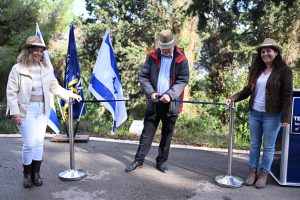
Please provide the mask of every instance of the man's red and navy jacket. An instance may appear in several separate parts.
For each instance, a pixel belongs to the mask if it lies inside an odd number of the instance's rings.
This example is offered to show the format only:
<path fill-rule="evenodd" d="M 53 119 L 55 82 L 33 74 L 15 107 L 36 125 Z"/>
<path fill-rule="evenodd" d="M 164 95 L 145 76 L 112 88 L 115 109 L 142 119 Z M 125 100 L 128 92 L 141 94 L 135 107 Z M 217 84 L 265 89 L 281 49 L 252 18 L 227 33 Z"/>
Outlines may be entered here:
<path fill-rule="evenodd" d="M 174 46 L 173 58 L 170 70 L 170 87 L 165 93 L 169 95 L 172 100 L 183 100 L 184 93 L 184 89 L 188 83 L 189 79 L 189 67 L 187 59 L 177 46 Z M 148 54 L 147 58 L 139 73 L 139 80 L 144 91 L 147 97 L 150 98 L 152 93 L 157 92 L 157 85 L 161 63 L 161 50 L 158 48 Z M 176 115 L 180 113 L 182 106 L 181 102 L 171 101 L 169 104 L 169 108 L 168 115 Z M 157 107 L 157 103 L 151 101 L 147 101 L 147 105 L 146 109 L 156 111 Z"/>

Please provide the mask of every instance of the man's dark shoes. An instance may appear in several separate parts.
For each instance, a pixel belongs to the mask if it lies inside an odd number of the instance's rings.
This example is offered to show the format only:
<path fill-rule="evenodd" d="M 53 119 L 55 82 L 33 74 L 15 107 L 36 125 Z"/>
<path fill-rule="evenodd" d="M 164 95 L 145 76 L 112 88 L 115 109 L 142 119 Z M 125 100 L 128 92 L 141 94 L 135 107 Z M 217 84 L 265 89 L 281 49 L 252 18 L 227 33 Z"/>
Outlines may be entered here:
<path fill-rule="evenodd" d="M 160 171 L 164 173 L 167 173 L 168 169 L 165 163 L 166 162 L 157 162 L 156 164 L 156 168 Z"/>
<path fill-rule="evenodd" d="M 128 172 L 135 170 L 136 168 L 140 168 L 143 167 L 143 163 L 136 161 L 134 161 L 126 167 L 125 171 Z"/>

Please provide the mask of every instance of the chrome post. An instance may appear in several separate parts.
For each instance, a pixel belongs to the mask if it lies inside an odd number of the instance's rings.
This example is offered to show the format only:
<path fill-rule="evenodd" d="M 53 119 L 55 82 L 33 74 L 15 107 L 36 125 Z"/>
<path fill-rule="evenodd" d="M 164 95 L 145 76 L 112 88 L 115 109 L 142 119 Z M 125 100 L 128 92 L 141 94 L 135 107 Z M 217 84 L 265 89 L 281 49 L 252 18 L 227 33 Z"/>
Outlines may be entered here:
<path fill-rule="evenodd" d="M 80 180 L 87 176 L 86 172 L 84 170 L 80 169 L 76 170 L 75 168 L 74 155 L 74 140 L 73 121 L 73 101 L 71 97 L 69 100 L 69 105 L 68 109 L 69 121 L 68 119 L 69 125 L 69 138 L 70 156 L 70 169 L 66 170 L 62 171 L 64 172 L 59 173 L 59 178 L 62 180 L 69 181 L 76 180 Z"/>
<path fill-rule="evenodd" d="M 232 162 L 232 156 L 233 142 L 234 124 L 234 119 L 235 105 L 233 101 L 231 107 L 229 107 L 230 113 L 229 131 L 228 146 L 228 151 L 227 170 L 227 175 L 222 175 L 216 176 L 215 180 L 216 184 L 217 184 L 224 187 L 233 188 L 238 188 L 242 186 L 244 182 L 243 181 L 241 178 L 232 176 L 231 174 Z"/>
<path fill-rule="evenodd" d="M 69 141 L 70 157 L 70 168 L 71 170 L 75 169 L 74 156 L 74 136 L 73 119 L 73 100 L 71 99 L 70 98 L 69 103 L 68 116 L 69 116 L 68 120 L 69 128 Z"/>

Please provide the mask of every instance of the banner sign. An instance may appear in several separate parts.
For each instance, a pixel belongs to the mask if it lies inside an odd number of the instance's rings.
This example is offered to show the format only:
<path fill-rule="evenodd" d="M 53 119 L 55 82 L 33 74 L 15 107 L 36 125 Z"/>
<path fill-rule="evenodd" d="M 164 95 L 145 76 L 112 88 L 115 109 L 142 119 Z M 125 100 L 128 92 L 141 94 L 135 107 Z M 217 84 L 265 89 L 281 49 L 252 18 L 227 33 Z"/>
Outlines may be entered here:
<path fill-rule="evenodd" d="M 294 97 L 293 100 L 292 115 L 291 122 L 292 120 L 291 125 L 291 133 L 293 133 L 300 134 L 300 97 Z"/>

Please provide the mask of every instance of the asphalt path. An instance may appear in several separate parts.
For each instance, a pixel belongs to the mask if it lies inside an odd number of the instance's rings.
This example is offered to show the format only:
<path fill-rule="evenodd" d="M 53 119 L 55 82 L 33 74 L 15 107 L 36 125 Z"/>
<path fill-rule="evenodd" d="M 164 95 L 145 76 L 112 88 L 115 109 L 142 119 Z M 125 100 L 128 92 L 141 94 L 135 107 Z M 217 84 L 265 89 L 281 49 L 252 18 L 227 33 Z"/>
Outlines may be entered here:
<path fill-rule="evenodd" d="M 227 171 L 227 149 L 214 149 L 177 145 L 172 145 L 168 162 L 169 172 L 165 174 L 155 169 L 155 158 L 157 154 L 157 144 L 154 143 L 145 161 L 143 168 L 128 173 L 123 170 L 132 161 L 138 146 L 138 141 L 111 140 L 91 137 L 88 143 L 75 143 L 75 169 L 84 169 L 87 173 L 87 177 L 78 181 L 63 181 L 59 179 L 58 174 L 66 169 L 70 169 L 70 151 L 68 143 L 51 142 L 49 137 L 45 138 L 44 158 L 41 170 L 44 185 L 40 187 L 35 186 L 28 189 L 22 188 L 22 178 L 23 180 L 21 157 L 22 140 L 19 135 L 0 135 L 0 200 L 53 200 L 144 200 L 179 200 L 183 199 L 200 200 L 248 200 L 252 199 L 259 200 L 300 200 L 300 187 L 280 187 L 269 175 L 267 185 L 263 190 L 247 186 L 233 189 L 221 187 L 215 184 L 214 180 L 217 175 L 225 175 Z M 232 175 L 245 179 L 248 172 L 247 167 L 248 151 L 234 151 L 232 165 Z"/>

